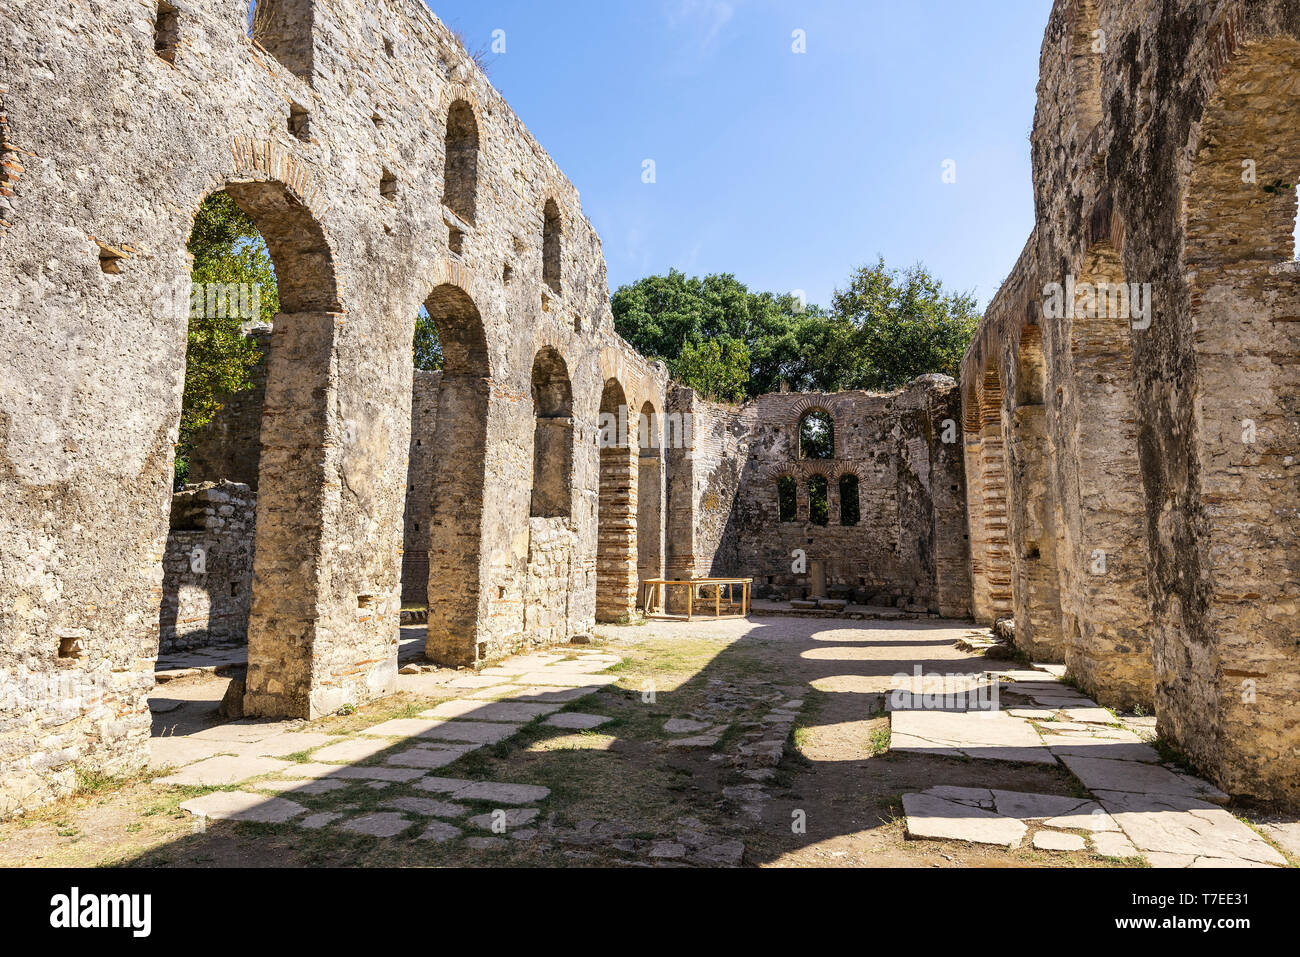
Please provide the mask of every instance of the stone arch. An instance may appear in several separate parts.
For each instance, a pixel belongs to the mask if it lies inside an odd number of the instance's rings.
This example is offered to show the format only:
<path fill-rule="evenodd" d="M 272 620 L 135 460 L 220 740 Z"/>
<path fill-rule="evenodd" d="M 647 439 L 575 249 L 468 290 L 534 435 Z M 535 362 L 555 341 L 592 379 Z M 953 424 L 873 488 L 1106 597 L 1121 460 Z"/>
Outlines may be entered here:
<path fill-rule="evenodd" d="M 633 614 L 635 610 L 637 586 L 637 508 L 639 472 L 635 439 L 627 404 L 627 391 L 618 379 L 608 379 L 604 385 L 600 406 L 600 479 L 598 501 L 596 588 L 596 617 L 599 622 L 617 622 Z"/>
<path fill-rule="evenodd" d="M 797 459 L 807 461 L 830 460 L 836 458 L 836 434 L 835 417 L 828 407 L 818 405 L 806 409 L 797 418 L 795 428 L 795 447 Z"/>
<path fill-rule="evenodd" d="M 638 534 L 638 568 L 641 580 L 663 577 L 664 569 L 664 521 L 665 495 L 662 417 L 652 401 L 646 400 L 641 406 L 637 426 L 639 458 L 637 528 Z"/>
<path fill-rule="evenodd" d="M 1119 290 L 1127 290 L 1120 245 L 1103 238 L 1090 246 L 1077 271 L 1077 295 L 1066 305 L 1070 378 L 1061 388 L 1061 446 L 1055 465 L 1063 515 L 1062 530 L 1067 556 L 1060 561 L 1063 632 L 1069 673 L 1106 706 L 1152 708 L 1154 678 L 1150 649 L 1145 502 L 1138 458 L 1138 425 L 1134 391 L 1130 321 Z M 1095 225 L 1108 216 L 1093 215 Z"/>
<path fill-rule="evenodd" d="M 531 386 L 534 416 L 531 518 L 569 518 L 572 513 L 572 489 L 574 424 L 572 387 L 566 362 L 556 348 L 545 346 L 537 353 L 532 367 Z"/>
<path fill-rule="evenodd" d="M 335 420 L 330 382 L 340 307 L 333 255 L 317 216 L 287 184 L 270 178 L 228 181 L 223 189 L 256 226 L 266 242 L 275 270 L 282 312 L 275 318 L 265 361 L 266 377 L 261 419 L 253 583 L 248 632 L 248 663 L 244 709 L 249 716 L 312 718 L 328 711 L 334 698 L 345 692 L 314 673 L 314 658 L 327 653 L 319 644 L 319 622 L 329 611 L 321 582 L 328 559 L 323 550 L 325 506 L 318 491 L 326 484 L 329 450 L 340 442 L 343 424 Z M 190 218 L 191 229 L 198 209 L 196 204 Z"/>
<path fill-rule="evenodd" d="M 457 99 L 451 105 L 448 112 L 445 130 L 443 204 L 465 223 L 473 225 L 476 218 L 480 138 L 478 122 L 472 105 L 464 99 Z"/>
<path fill-rule="evenodd" d="M 1300 330 L 1291 318 L 1300 314 L 1300 266 L 1295 265 L 1296 184 L 1300 179 L 1300 130 L 1291 120 L 1300 108 L 1300 42 L 1287 35 L 1226 47 L 1221 73 L 1203 114 L 1184 191 L 1184 258 L 1189 277 L 1191 350 L 1194 360 L 1189 397 L 1193 438 L 1187 472 L 1171 475 L 1170 496 L 1189 496 L 1199 516 L 1175 552 L 1165 536 L 1159 577 L 1179 583 L 1179 616 L 1166 609 L 1157 636 L 1158 703 L 1164 731 L 1227 791 L 1259 794 L 1292 792 L 1300 773 L 1294 703 L 1300 696 L 1295 637 L 1300 631 L 1300 489 L 1293 468 L 1300 442 L 1300 365 Z M 1247 704 L 1242 694 L 1244 676 L 1251 676 L 1254 693 Z"/>
<path fill-rule="evenodd" d="M 1053 489 L 1052 443 L 1049 435 L 1046 402 L 1048 372 L 1043 349 L 1042 327 L 1037 321 L 1037 307 L 1032 305 L 1017 341 L 1015 356 L 1015 394 L 1007 454 L 1008 466 L 1008 527 L 1013 565 L 1013 585 L 1017 646 L 1037 661 L 1064 662 L 1065 653 L 1061 635 L 1060 588 L 1057 548 L 1056 498 Z"/>
<path fill-rule="evenodd" d="M 424 305 L 437 329 L 445 357 L 438 397 L 438 452 L 432 465 L 430 487 L 432 506 L 430 515 L 427 655 L 432 661 L 451 666 L 468 666 L 479 660 L 482 595 L 481 562 L 487 446 L 487 424 L 491 391 L 491 370 L 484 323 L 474 300 L 462 286 L 445 283 L 433 287 Z"/>

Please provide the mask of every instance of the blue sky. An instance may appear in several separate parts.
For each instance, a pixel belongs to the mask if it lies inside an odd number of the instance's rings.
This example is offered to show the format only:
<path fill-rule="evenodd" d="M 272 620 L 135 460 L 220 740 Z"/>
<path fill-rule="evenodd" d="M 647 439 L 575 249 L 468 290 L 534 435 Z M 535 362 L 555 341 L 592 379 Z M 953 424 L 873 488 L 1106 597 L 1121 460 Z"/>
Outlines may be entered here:
<path fill-rule="evenodd" d="M 1029 145 L 1042 36 L 1052 4 L 1048 0 L 427 0 L 435 13 L 476 47 L 490 48 L 495 30 L 505 30 L 505 55 L 487 54 L 493 83 L 581 192 L 584 210 L 602 236 L 612 288 L 674 267 L 693 275 L 729 271 L 755 290 L 805 291 L 809 301 L 825 305 L 855 267 L 882 255 L 892 267 L 924 262 L 949 288 L 973 292 L 984 305 L 1013 265 L 1034 224 Z M 642 182 L 643 162 L 654 160 L 657 182 Z M 806 34 L 806 54 L 793 53 L 795 30 Z M 943 182 L 947 160 L 954 161 L 956 183 Z"/>

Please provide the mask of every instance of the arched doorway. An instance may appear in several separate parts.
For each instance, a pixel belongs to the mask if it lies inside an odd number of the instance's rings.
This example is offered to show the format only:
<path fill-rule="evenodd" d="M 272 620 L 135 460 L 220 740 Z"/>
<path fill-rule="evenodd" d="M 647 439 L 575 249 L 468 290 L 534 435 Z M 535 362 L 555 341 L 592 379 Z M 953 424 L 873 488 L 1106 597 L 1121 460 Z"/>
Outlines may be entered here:
<path fill-rule="evenodd" d="M 490 367 L 485 330 L 480 314 L 469 294 L 455 285 L 443 284 L 434 289 L 423 306 L 436 331 L 442 354 L 442 373 L 438 391 L 436 422 L 436 450 L 429 458 L 429 556 L 427 657 L 441 665 L 470 666 L 479 659 L 483 590 L 481 560 L 488 413 L 490 397 Z"/>
<path fill-rule="evenodd" d="M 331 249 L 311 212 L 282 184 L 275 182 L 229 183 L 223 191 L 263 237 L 272 262 L 280 312 L 274 317 L 265 359 L 265 383 L 258 431 L 256 531 L 254 541 L 252 594 L 248 622 L 248 663 L 243 711 L 250 716 L 310 718 L 330 709 L 330 692 L 312 674 L 318 623 L 326 610 L 320 584 L 323 548 L 327 447 L 335 440 L 330 381 L 339 304 Z"/>

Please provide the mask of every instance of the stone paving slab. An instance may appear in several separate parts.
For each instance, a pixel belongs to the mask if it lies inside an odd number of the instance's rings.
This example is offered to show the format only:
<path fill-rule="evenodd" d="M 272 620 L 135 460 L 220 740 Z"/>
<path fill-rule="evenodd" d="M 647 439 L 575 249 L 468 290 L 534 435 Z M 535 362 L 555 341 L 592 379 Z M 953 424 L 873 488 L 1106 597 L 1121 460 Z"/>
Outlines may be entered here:
<path fill-rule="evenodd" d="M 315 749 L 338 739 L 326 734 L 302 732 L 284 732 L 242 747 L 240 752 L 257 756 L 272 757 L 284 757 Z"/>
<path fill-rule="evenodd" d="M 452 792 L 452 797 L 461 800 L 472 800 L 502 804 L 520 805 L 540 801 L 551 795 L 550 789 L 542 786 L 525 784 L 482 782 L 471 782 L 465 787 Z"/>
<path fill-rule="evenodd" d="M 1098 832 L 1091 835 L 1090 839 L 1095 853 L 1107 857 L 1124 859 L 1140 857 L 1137 850 L 1124 834 L 1118 828 L 1114 831 Z"/>
<path fill-rule="evenodd" d="M 432 821 L 419 836 L 421 840 L 427 840 L 440 843 L 455 839 L 461 835 L 461 829 L 443 821 Z"/>
<path fill-rule="evenodd" d="M 567 688 L 589 687 L 600 688 L 616 684 L 619 680 L 618 676 L 604 675 L 566 674 L 547 669 L 539 672 L 530 672 L 519 676 L 518 683 L 526 685 Z"/>
<path fill-rule="evenodd" d="M 1040 831 L 1034 836 L 1033 845 L 1036 849 L 1049 851 L 1070 852 L 1076 852 L 1085 850 L 1086 842 L 1084 838 L 1078 835 L 1049 831 Z"/>
<path fill-rule="evenodd" d="M 1178 774 L 1162 766 L 1133 761 L 1063 755 L 1061 759 L 1073 774 L 1091 791 L 1116 791 L 1189 798 L 1226 800 L 1226 795 L 1206 782 L 1188 775 Z"/>
<path fill-rule="evenodd" d="M 473 693 L 470 697 L 477 699 L 493 699 L 528 702 L 566 704 L 595 693 L 601 689 L 596 686 L 586 686 L 567 688 L 535 686 L 517 686 L 509 685 L 496 689 L 487 689 Z M 509 691 L 503 697 L 502 691 Z"/>
<path fill-rule="evenodd" d="M 1040 820 L 1078 813 L 1084 808 L 1101 810 L 1097 804 L 1091 800 L 1065 796 L 993 790 L 992 794 L 996 811 L 1003 816 L 1012 817 L 1023 820 Z"/>
<path fill-rule="evenodd" d="M 273 779 L 248 784 L 244 786 L 261 791 L 267 791 L 280 794 L 289 793 L 311 795 L 318 795 L 328 793 L 346 788 L 353 782 L 331 779 L 299 780 L 277 780 Z"/>
<path fill-rule="evenodd" d="M 1044 734 L 1043 741 L 1058 758 L 1070 757 L 1093 757 L 1156 764 L 1162 762 L 1159 754 L 1149 744 L 1125 742 L 1101 738 L 1077 739 Z"/>
<path fill-rule="evenodd" d="M 394 719 L 361 730 L 360 734 L 367 736 L 413 738 L 438 726 L 444 722 L 440 719 Z"/>
<path fill-rule="evenodd" d="M 565 729 L 584 730 L 591 730 L 610 722 L 612 717 L 576 712 L 565 712 L 552 715 L 543 722 L 544 725 Z"/>
<path fill-rule="evenodd" d="M 438 740 L 478 744 L 494 744 L 514 735 L 522 728 L 523 724 L 490 723 L 462 720 L 438 722 L 432 727 L 416 735 L 422 739 Z"/>
<path fill-rule="evenodd" d="M 355 833 L 384 838 L 395 837 L 410 828 L 412 822 L 402 814 L 387 812 L 376 812 L 347 820 L 337 825 L 341 829 Z"/>
<path fill-rule="evenodd" d="M 907 832 L 911 838 L 922 839 L 956 840 L 1014 848 L 1020 844 L 1028 829 L 1022 821 L 1001 816 L 981 808 L 946 800 L 930 794 L 903 794 L 904 811 L 907 817 Z"/>
<path fill-rule="evenodd" d="M 229 746 L 221 743 L 208 741 L 196 741 L 189 735 L 151 738 L 149 748 L 149 766 L 154 769 L 181 767 L 232 750 Z"/>
<path fill-rule="evenodd" d="M 360 738 L 341 741 L 316 751 L 311 755 L 313 762 L 348 764 L 367 760 L 392 749 L 394 745 L 393 741 Z"/>
<path fill-rule="evenodd" d="M 1285 858 L 1261 837 L 1226 810 L 1193 797 L 1102 791 L 1096 795 L 1103 806 L 1115 819 L 1133 844 L 1156 866 L 1192 866 L 1201 858 L 1211 858 L 1223 861 L 1249 861 L 1264 864 L 1285 866 Z M 1154 856 L 1160 854 L 1186 857 L 1187 861 L 1179 864 L 1165 858 L 1159 864 Z"/>
<path fill-rule="evenodd" d="M 498 686 L 506 683 L 509 679 L 504 677 L 475 674 L 473 675 L 464 675 L 454 678 L 446 683 L 445 687 L 452 689 L 483 689 Z"/>
<path fill-rule="evenodd" d="M 297 823 L 299 827 L 312 830 L 319 830 L 329 825 L 335 821 L 343 817 L 343 814 L 336 812 L 321 812 L 299 820 Z"/>
<path fill-rule="evenodd" d="M 157 783 L 190 786 L 227 786 L 255 777 L 283 770 L 294 766 L 289 762 L 256 756 L 217 756 L 192 764 L 169 776 L 157 779 Z"/>
<path fill-rule="evenodd" d="M 235 721 L 199 731 L 189 735 L 193 740 L 223 742 L 259 742 L 280 734 L 294 730 L 302 722 L 286 721 Z"/>
<path fill-rule="evenodd" d="M 270 797 L 241 791 L 231 792 L 222 791 L 210 794 L 181 803 L 180 808 L 194 815 L 212 819 L 264 823 L 283 823 L 305 812 L 305 808 L 297 803 L 278 797 Z"/>
<path fill-rule="evenodd" d="M 501 826 L 497 823 L 502 820 L 506 829 L 511 829 L 528 824 L 536 818 L 539 812 L 536 808 L 511 808 L 477 815 L 468 819 L 468 823 L 484 830 L 493 831 L 494 827 Z"/>
<path fill-rule="evenodd" d="M 1005 712 L 894 711 L 892 718 L 890 750 L 1032 763 L 1055 764 L 1057 760 L 1042 742 L 1040 736 L 1027 721 L 1014 718 Z"/>
<path fill-rule="evenodd" d="M 440 719 L 469 718 L 476 721 L 525 723 L 553 713 L 559 709 L 559 704 L 529 703 L 513 701 L 488 702 L 466 699 L 455 699 L 440 704 L 434 708 L 420 714 L 420 718 Z"/>
<path fill-rule="evenodd" d="M 423 776 L 422 770 L 390 767 L 376 767 L 318 764 L 317 763 L 291 765 L 281 773 L 281 777 L 300 780 L 312 780 L 326 778 L 394 783 L 405 783 L 414 781 Z"/>
<path fill-rule="evenodd" d="M 440 769 L 457 761 L 475 748 L 456 749 L 445 749 L 421 747 L 417 746 L 387 757 L 387 763 L 394 766 L 430 770 Z"/>
<path fill-rule="evenodd" d="M 468 812 L 469 807 L 451 802 L 419 797 L 403 797 L 391 801 L 382 806 L 396 810 L 403 811 L 423 817 L 457 817 Z"/>

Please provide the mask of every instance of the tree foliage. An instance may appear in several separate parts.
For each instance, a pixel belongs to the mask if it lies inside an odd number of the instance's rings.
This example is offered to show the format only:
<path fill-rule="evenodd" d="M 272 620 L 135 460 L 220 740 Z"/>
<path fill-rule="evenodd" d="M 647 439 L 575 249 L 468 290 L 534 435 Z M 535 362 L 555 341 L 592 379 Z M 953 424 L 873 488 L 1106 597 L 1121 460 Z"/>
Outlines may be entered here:
<path fill-rule="evenodd" d="M 207 198 L 198 210 L 188 247 L 193 263 L 185 379 L 180 430 L 176 458 L 176 483 L 181 486 L 188 476 L 189 458 L 197 433 L 212 420 L 229 396 L 251 387 L 251 373 L 261 357 L 255 342 L 245 332 L 249 322 L 270 323 L 279 311 L 278 289 L 269 250 L 254 224 L 224 191 Z"/>
<path fill-rule="evenodd" d="M 712 398 L 727 401 L 779 391 L 783 381 L 792 391 L 892 390 L 923 374 L 935 372 L 956 376 L 962 355 L 980 319 L 972 296 L 950 293 L 920 265 L 901 272 L 878 263 L 855 270 L 846 290 L 835 292 L 831 310 L 804 304 L 791 294 L 754 293 L 730 274 L 691 278 L 673 269 L 667 276 L 652 276 L 621 288 L 611 297 L 616 330 L 643 354 L 666 362 L 675 378 Z"/>
<path fill-rule="evenodd" d="M 444 356 L 437 328 L 425 307 L 421 306 L 417 317 L 413 345 L 413 361 L 416 369 L 432 372 L 443 370 Z"/>

